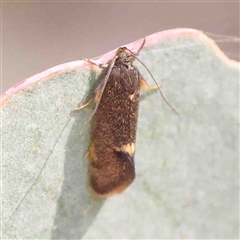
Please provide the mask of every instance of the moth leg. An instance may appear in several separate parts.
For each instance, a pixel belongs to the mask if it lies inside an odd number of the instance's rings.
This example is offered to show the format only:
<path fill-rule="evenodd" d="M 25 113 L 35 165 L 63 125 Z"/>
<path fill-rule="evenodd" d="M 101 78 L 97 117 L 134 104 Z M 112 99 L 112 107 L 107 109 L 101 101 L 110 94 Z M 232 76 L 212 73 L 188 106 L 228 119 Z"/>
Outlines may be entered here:
<path fill-rule="evenodd" d="M 178 113 L 171 105 L 166 99 L 161 90 L 159 85 L 158 85 L 156 81 L 155 80 L 156 85 L 154 86 L 149 86 L 146 81 L 145 81 L 141 75 L 140 76 L 140 86 L 141 90 L 143 88 L 149 90 L 151 90 L 158 89 L 160 93 L 164 100 L 167 104 L 175 113 L 175 114 L 179 115 Z"/>
<path fill-rule="evenodd" d="M 90 158 L 95 160 L 96 159 L 95 152 L 94 144 L 92 143 L 91 143 L 89 148 L 85 154 L 84 157 L 84 159 Z"/>
<path fill-rule="evenodd" d="M 102 89 L 96 89 L 95 92 L 95 97 L 94 95 L 95 103 L 96 101 L 95 107 L 90 117 L 86 123 L 84 125 L 81 131 L 80 130 L 80 135 L 81 135 L 86 126 L 89 124 L 97 109 L 99 104 L 102 92 Z M 79 108 L 81 109 L 85 107 L 91 102 L 93 98 L 91 100 Z"/>
<path fill-rule="evenodd" d="M 102 86 L 98 86 L 95 91 L 95 94 L 94 98 L 95 102 L 99 102 L 100 98 L 101 90 Z"/>
<path fill-rule="evenodd" d="M 140 82 L 140 88 L 143 89 L 151 90 L 159 88 L 157 85 L 152 86 L 148 85 L 146 81 L 141 77 Z"/>
<path fill-rule="evenodd" d="M 89 157 L 90 153 L 90 147 L 85 154 L 84 157 L 84 159 L 87 159 Z"/>
<path fill-rule="evenodd" d="M 73 111 L 77 111 L 82 109 L 86 107 L 90 104 L 93 99 L 93 98 L 88 101 L 88 102 L 81 106 L 74 109 Z"/>
<path fill-rule="evenodd" d="M 84 59 L 85 61 L 100 68 L 106 68 L 110 65 L 108 64 L 100 64 L 93 62 L 92 61 L 88 59 Z"/>
<path fill-rule="evenodd" d="M 82 109 L 86 107 L 91 103 L 93 99 L 95 100 L 95 102 L 98 102 L 100 97 L 101 89 L 102 88 L 101 83 L 97 86 L 97 87 L 94 94 L 95 95 L 94 98 L 93 98 L 92 98 L 86 103 L 81 106 L 74 109 L 73 111 L 77 111 Z"/>

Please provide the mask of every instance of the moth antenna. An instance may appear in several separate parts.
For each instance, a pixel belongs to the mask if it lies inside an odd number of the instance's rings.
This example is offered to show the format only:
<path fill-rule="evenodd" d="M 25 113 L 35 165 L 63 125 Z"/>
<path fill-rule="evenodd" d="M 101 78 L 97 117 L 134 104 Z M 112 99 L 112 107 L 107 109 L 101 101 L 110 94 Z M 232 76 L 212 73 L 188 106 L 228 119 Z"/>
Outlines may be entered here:
<path fill-rule="evenodd" d="M 171 105 L 166 99 L 162 91 L 161 90 L 159 85 L 154 77 L 145 64 L 135 55 L 134 54 L 131 50 L 129 50 L 138 61 L 143 65 L 150 75 L 154 81 L 162 97 L 167 104 L 173 111 L 173 112 L 179 116 L 179 114 Z"/>
<path fill-rule="evenodd" d="M 138 56 L 141 50 L 145 44 L 146 41 L 144 37 L 143 40 L 143 41 L 136 54 L 135 54 L 130 50 L 129 50 L 131 53 L 132 54 L 135 56 L 137 55 Z"/>
<path fill-rule="evenodd" d="M 116 60 L 118 58 L 117 54 L 112 61 L 107 72 L 106 76 L 104 78 L 102 88 L 100 89 L 100 93 L 99 98 L 92 113 L 91 114 L 90 118 L 88 120 L 83 127 L 80 132 L 80 136 L 86 127 L 90 122 L 96 111 L 98 107 L 103 94 L 105 88 L 109 77 Z"/>

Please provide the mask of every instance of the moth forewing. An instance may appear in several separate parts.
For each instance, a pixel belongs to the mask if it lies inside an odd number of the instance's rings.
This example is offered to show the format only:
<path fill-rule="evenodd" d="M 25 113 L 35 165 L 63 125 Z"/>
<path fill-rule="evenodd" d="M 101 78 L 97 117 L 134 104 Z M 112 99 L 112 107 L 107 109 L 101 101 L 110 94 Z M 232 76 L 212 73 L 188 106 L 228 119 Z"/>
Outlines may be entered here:
<path fill-rule="evenodd" d="M 97 87 L 95 94 L 96 108 L 95 106 L 90 149 L 89 154 L 89 169 L 90 185 L 93 191 L 98 195 L 107 196 L 124 191 L 133 181 L 135 177 L 135 169 L 134 160 L 136 136 L 138 113 L 140 87 L 150 88 L 140 74 L 137 68 L 132 64 L 135 58 L 132 52 L 122 46 L 117 52 L 110 65 L 106 75 L 98 84 L 102 87 Z"/>

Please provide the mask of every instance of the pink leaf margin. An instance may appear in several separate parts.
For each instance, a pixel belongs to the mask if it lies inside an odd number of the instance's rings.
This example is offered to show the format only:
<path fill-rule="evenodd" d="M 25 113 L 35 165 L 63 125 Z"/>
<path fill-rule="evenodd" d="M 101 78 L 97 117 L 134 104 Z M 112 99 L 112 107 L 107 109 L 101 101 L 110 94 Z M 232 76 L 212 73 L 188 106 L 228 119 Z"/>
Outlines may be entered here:
<path fill-rule="evenodd" d="M 239 62 L 229 59 L 220 49 L 212 39 L 207 36 L 202 32 L 194 29 L 182 28 L 178 28 L 176 29 L 172 29 L 159 32 L 153 34 L 145 37 L 145 42 L 144 47 L 150 46 L 155 44 L 167 39 L 171 39 L 180 37 L 184 36 L 188 36 L 201 41 L 205 42 L 212 47 L 212 48 L 221 59 L 228 65 L 233 68 L 240 68 Z M 35 84 L 40 81 L 44 81 L 55 75 L 76 69 L 88 67 L 93 68 L 97 68 L 96 66 L 88 62 L 84 59 L 75 61 L 62 64 L 51 68 L 47 70 L 26 79 L 13 86 L 0 96 L 0 106 L 3 107 L 13 95 L 17 94 L 18 92 L 27 87 Z M 109 52 L 101 56 L 95 58 L 90 60 L 98 64 L 105 64 L 115 56 L 117 49 Z M 123 45 L 127 47 L 127 48 L 134 52 L 138 52 L 137 51 L 142 44 L 143 38 L 126 45 Z"/>

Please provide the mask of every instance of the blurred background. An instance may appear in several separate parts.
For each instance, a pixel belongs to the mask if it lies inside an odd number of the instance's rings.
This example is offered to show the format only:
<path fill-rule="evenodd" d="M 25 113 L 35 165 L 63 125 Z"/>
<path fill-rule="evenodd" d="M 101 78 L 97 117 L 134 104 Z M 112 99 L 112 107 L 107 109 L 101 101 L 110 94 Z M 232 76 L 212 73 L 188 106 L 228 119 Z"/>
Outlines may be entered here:
<path fill-rule="evenodd" d="M 164 30 L 175 28 L 194 28 L 206 32 L 234 37 L 220 38 L 216 35 L 210 35 L 214 39 L 219 39 L 217 42 L 220 47 L 230 58 L 239 60 L 239 2 L 221 2 L 217 1 L 207 2 L 135 2 L 130 2 L 1 2 L 2 12 L 2 92 L 24 79 L 57 65 L 67 62 L 78 60 L 82 58 L 92 58 L 103 54 L 120 46 L 134 41 L 145 36 Z"/>

